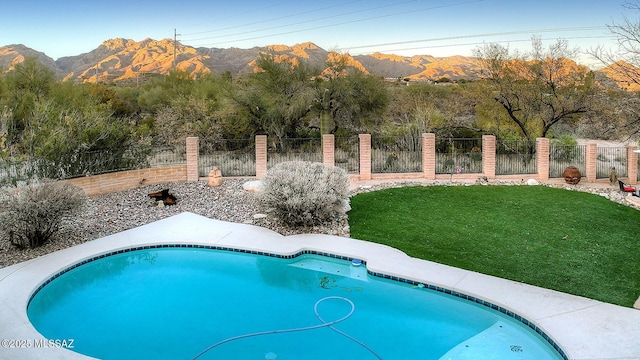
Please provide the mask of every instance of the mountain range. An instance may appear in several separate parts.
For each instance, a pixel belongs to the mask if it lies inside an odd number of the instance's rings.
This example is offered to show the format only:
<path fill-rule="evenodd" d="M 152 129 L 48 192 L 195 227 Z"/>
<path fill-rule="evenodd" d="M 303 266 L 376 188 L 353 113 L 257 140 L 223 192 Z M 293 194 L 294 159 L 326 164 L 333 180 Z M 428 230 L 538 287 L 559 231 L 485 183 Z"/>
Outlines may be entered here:
<path fill-rule="evenodd" d="M 9 45 L 0 47 L 0 72 L 10 71 L 15 65 L 30 57 L 34 57 L 40 62 L 51 69 L 61 79 L 79 82 L 138 81 L 154 74 L 163 74 L 174 68 L 186 71 L 192 74 L 205 72 L 218 73 L 228 72 L 232 75 L 254 72 L 256 68 L 256 60 L 261 52 L 269 52 L 278 57 L 304 62 L 313 67 L 324 68 L 328 62 L 340 60 L 369 74 L 390 78 L 400 78 L 418 81 L 436 80 L 446 78 L 453 80 L 466 79 L 470 80 L 477 79 L 480 71 L 477 59 L 463 56 L 437 57 L 422 55 L 407 57 L 390 54 L 377 53 L 353 56 L 325 50 L 310 42 L 290 46 L 282 45 L 273 45 L 248 49 L 232 48 L 196 48 L 184 45 L 171 39 L 134 41 L 130 39 L 117 38 L 105 41 L 97 48 L 89 52 L 75 56 L 62 57 L 55 60 L 43 53 L 22 45 Z M 600 72 L 611 79 L 612 75 L 605 71 Z M 569 66 L 583 66 L 571 61 Z"/>

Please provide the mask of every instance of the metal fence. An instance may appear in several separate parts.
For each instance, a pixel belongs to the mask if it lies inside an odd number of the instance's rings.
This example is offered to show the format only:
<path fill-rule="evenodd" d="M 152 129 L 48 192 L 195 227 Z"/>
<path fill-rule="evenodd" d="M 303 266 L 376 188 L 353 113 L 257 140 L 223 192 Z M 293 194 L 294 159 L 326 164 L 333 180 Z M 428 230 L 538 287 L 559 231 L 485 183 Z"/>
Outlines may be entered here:
<path fill-rule="evenodd" d="M 142 163 L 136 168 L 152 167 L 150 168 L 160 167 L 180 165 L 186 165 L 186 152 L 184 147 L 163 147 L 161 148 L 155 148 L 148 151 L 146 163 Z"/>
<path fill-rule="evenodd" d="M 359 136 L 353 136 L 351 137 L 335 137 L 335 150 L 334 157 L 335 165 L 345 170 L 349 173 L 359 173 L 360 167 L 359 169 L 360 163 L 359 158 L 360 154 L 359 149 Z"/>
<path fill-rule="evenodd" d="M 182 155 L 166 149 L 152 149 L 140 147 L 134 147 L 117 151 L 96 151 L 65 154 L 55 158 L 37 158 L 33 157 L 13 158 L 0 158 L 0 184 L 15 184 L 35 179 L 67 179 L 84 176 L 96 175 L 113 172 L 159 166 L 166 166 L 180 162 L 185 163 L 184 150 Z"/>
<path fill-rule="evenodd" d="M 549 176 L 552 178 L 558 178 L 563 177 L 563 173 L 566 168 L 570 166 L 576 166 L 582 174 L 586 174 L 585 163 L 586 165 L 586 145 L 563 145 L 551 144 L 549 151 Z"/>
<path fill-rule="evenodd" d="M 535 144 L 532 146 L 527 140 L 496 140 L 496 175 L 530 174 L 537 174 L 537 155 L 535 151 Z"/>
<path fill-rule="evenodd" d="M 422 141 L 421 137 L 400 136 L 402 137 L 371 137 L 371 169 L 373 173 L 399 173 L 422 172 Z"/>
<path fill-rule="evenodd" d="M 441 139 L 436 142 L 436 174 L 482 173 L 482 139 L 460 139 L 450 138 L 448 139 Z"/>
<path fill-rule="evenodd" d="M 239 176 L 256 176 L 256 170 L 255 141 L 252 139 L 241 139 L 237 140 L 223 139 L 208 140 L 204 139 L 199 141 L 199 158 L 198 171 L 200 177 L 206 177 L 214 166 L 218 167 L 224 177 Z"/>
<path fill-rule="evenodd" d="M 608 178 L 613 167 L 615 170 L 618 177 L 627 177 L 627 147 L 598 147 L 596 154 L 596 178 Z"/>
<path fill-rule="evenodd" d="M 282 139 L 278 145 L 280 146 L 269 146 L 267 150 L 267 167 L 270 168 L 280 163 L 288 161 L 299 161 L 322 162 L 322 140 L 319 138 L 292 138 L 288 139 Z"/>
<path fill-rule="evenodd" d="M 178 146 L 152 149 L 139 147 L 112 151 L 99 151 L 70 154 L 53 159 L 21 158 L 0 158 L 0 184 L 15 184 L 33 179 L 63 179 L 150 167 L 161 167 L 186 164 L 186 148 Z M 199 142 L 199 176 L 206 177 L 213 166 L 217 166 L 225 177 L 236 176 L 256 176 L 255 139 L 232 140 L 226 139 L 207 140 L 202 138 Z M 409 173 L 422 171 L 422 137 L 401 136 L 397 137 L 372 137 L 372 173 Z M 482 139 L 460 139 L 451 138 L 436 140 L 436 174 L 482 173 Z M 537 155 L 528 145 L 526 141 L 516 140 L 497 140 L 496 145 L 496 175 L 537 174 Z M 285 161 L 300 161 L 323 162 L 322 140 L 318 138 L 284 139 L 277 145 L 269 143 L 267 153 L 267 168 Z M 576 166 L 582 174 L 586 174 L 586 145 L 561 145 L 551 143 L 549 151 L 549 177 L 560 178 L 567 166 Z M 597 147 L 597 178 L 607 178 L 614 167 L 618 177 L 627 177 L 627 147 Z M 334 164 L 350 173 L 359 173 L 359 136 L 335 138 Z"/>

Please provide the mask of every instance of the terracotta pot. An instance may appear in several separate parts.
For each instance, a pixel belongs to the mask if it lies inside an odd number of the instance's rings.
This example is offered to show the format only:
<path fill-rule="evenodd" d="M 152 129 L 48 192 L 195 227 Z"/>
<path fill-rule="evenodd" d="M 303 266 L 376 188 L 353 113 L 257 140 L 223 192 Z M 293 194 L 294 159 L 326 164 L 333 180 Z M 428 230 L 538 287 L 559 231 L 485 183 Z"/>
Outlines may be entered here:
<path fill-rule="evenodd" d="M 566 183 L 574 185 L 579 183 L 581 179 L 581 174 L 578 168 L 574 166 L 569 166 L 564 170 L 563 175 L 564 178 Z"/>

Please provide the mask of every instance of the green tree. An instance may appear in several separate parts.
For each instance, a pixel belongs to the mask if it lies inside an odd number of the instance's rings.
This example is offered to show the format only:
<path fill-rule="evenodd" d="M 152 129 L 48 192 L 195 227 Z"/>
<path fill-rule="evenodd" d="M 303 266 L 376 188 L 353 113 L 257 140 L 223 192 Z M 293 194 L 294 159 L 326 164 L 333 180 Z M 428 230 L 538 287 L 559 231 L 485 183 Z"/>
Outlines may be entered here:
<path fill-rule="evenodd" d="M 23 62 L 16 64 L 14 68 L 9 74 L 8 78 L 10 82 L 13 82 L 14 90 L 18 91 L 22 91 L 34 94 L 37 98 L 41 98 L 47 95 L 55 79 L 53 72 L 34 58 L 26 58 Z"/>
<path fill-rule="evenodd" d="M 44 100 L 36 103 L 34 110 L 27 120 L 24 136 L 23 148 L 26 154 L 42 162 L 36 175 L 41 178 L 64 178 L 82 175 L 87 175 L 136 166 L 144 164 L 144 144 L 135 141 L 134 130 L 125 119 L 113 118 L 107 105 L 89 104 L 82 108 L 73 109 L 59 106 L 52 100 Z M 135 154 L 131 153 L 130 149 L 136 149 Z"/>
<path fill-rule="evenodd" d="M 575 54 L 575 50 L 570 49 L 566 40 L 559 40 L 547 49 L 543 49 L 542 42 L 535 37 L 532 42 L 532 51 L 524 55 L 510 53 L 509 49 L 497 44 L 490 44 L 476 50 L 476 55 L 481 61 L 484 76 L 489 86 L 485 99 L 499 105 L 507 115 L 507 119 L 515 124 L 521 136 L 528 141 L 530 154 L 534 153 L 536 137 L 545 137 L 555 124 L 574 121 L 589 110 L 589 102 L 595 91 L 594 74 L 585 67 L 577 66 L 570 60 Z"/>
<path fill-rule="evenodd" d="M 484 131 L 476 125 L 474 109 L 474 99 L 470 94 L 469 85 L 442 86 L 424 83 L 420 83 L 409 86 L 394 87 L 392 93 L 392 105 L 388 109 L 387 116 L 390 122 L 384 130 L 394 135 L 405 135 L 415 137 L 419 137 L 422 133 L 431 132 L 441 137 L 462 137 L 471 136 Z"/>
<path fill-rule="evenodd" d="M 169 78 L 182 74 L 183 75 L 168 82 L 175 84 L 166 89 L 169 94 L 166 101 L 155 107 L 155 138 L 157 144 L 177 146 L 184 144 L 185 138 L 189 136 L 195 136 L 205 139 L 221 138 L 224 134 L 223 127 L 224 122 L 221 116 L 225 116 L 224 112 L 220 112 L 224 99 L 229 80 L 225 77 L 208 74 L 200 74 L 194 78 L 188 80 L 183 73 L 173 73 Z"/>
<path fill-rule="evenodd" d="M 20 142 L 25 128 L 27 119 L 31 114 L 37 102 L 47 97 L 55 83 L 55 78 L 52 71 L 40 63 L 34 58 L 27 58 L 23 62 L 16 64 L 14 68 L 4 76 L 2 87 L 4 89 L 0 93 L 0 108 L 3 114 L 3 128 L 7 131 L 5 143 L 6 147 L 17 149 L 16 144 Z"/>
<path fill-rule="evenodd" d="M 356 133 L 363 132 L 370 132 L 382 124 L 384 120 L 383 116 L 390 102 L 390 95 L 387 87 L 382 78 L 365 74 L 360 70 L 348 65 L 344 57 L 340 57 L 338 61 L 329 64 L 322 77 L 317 77 L 316 84 L 316 108 L 319 114 L 321 128 L 328 128 L 322 133 L 334 133 L 340 128 Z"/>
<path fill-rule="evenodd" d="M 263 133 L 270 136 L 276 148 L 281 148 L 284 138 L 297 136 L 300 131 L 308 127 L 307 117 L 311 114 L 313 102 L 316 98 L 316 92 L 310 80 L 317 74 L 304 64 L 280 59 L 273 54 L 267 53 L 261 55 L 257 60 L 258 72 L 250 74 L 238 81 L 234 90 L 229 94 L 238 107 L 238 111 L 246 114 L 249 125 L 257 133 Z"/>

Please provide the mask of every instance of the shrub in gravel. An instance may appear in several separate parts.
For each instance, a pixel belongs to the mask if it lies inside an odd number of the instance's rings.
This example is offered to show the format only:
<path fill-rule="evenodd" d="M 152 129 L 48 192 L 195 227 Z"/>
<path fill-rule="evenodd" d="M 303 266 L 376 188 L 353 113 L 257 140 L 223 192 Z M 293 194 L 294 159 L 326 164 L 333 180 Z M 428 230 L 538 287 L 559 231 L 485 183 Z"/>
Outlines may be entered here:
<path fill-rule="evenodd" d="M 258 194 L 258 198 L 267 209 L 285 223 L 292 226 L 302 226 L 318 225 L 332 220 L 346 213 L 349 209 L 349 181 L 347 172 L 340 168 L 317 163 L 298 161 L 280 163 L 268 170 L 262 180 L 262 189 Z"/>
<path fill-rule="evenodd" d="M 36 248 L 50 240 L 59 230 L 63 219 L 79 211 L 86 202 L 86 196 L 80 188 L 64 182 L 44 182 L 31 184 L 21 187 L 7 188 L 0 190 L 0 240 L 7 241 L 19 248 Z"/>

